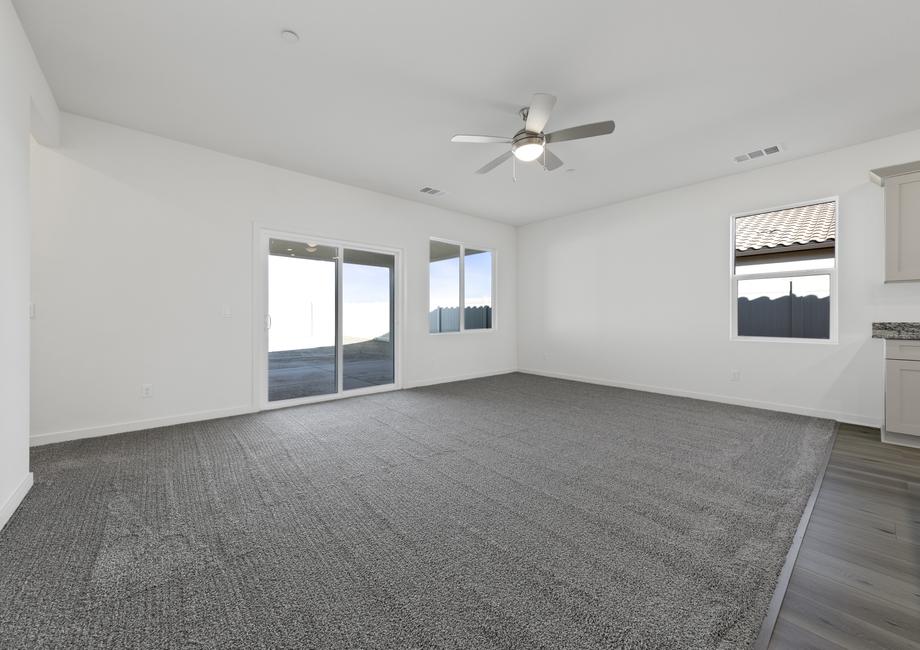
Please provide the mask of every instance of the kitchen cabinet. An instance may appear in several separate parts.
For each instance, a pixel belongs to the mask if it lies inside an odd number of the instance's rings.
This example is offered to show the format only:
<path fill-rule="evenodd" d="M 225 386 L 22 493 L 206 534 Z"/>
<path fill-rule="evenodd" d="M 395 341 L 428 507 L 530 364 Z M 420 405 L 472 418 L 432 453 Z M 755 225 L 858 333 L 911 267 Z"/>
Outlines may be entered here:
<path fill-rule="evenodd" d="M 885 422 L 882 434 L 882 442 L 892 442 L 898 444 L 920 447 L 920 340 L 886 340 L 885 345 Z"/>
<path fill-rule="evenodd" d="M 885 282 L 920 280 L 920 162 L 872 170 L 870 177 L 884 187 L 885 217 Z"/>

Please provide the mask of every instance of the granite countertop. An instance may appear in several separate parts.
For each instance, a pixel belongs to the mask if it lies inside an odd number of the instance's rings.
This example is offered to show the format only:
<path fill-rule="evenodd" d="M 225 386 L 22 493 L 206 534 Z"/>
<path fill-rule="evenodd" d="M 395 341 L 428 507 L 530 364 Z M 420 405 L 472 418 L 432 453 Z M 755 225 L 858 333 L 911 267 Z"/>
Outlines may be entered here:
<path fill-rule="evenodd" d="M 900 340 L 920 340 L 920 322 L 876 322 L 872 324 L 872 338 L 878 338 Z"/>

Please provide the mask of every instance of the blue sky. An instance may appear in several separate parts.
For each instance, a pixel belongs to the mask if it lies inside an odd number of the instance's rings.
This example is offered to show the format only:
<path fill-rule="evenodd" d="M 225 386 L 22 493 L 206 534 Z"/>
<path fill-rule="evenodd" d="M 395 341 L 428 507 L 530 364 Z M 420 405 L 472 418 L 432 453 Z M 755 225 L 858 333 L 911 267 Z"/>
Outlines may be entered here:
<path fill-rule="evenodd" d="M 466 306 L 485 305 L 491 305 L 492 281 L 492 252 L 486 252 L 465 256 L 465 302 Z"/>
<path fill-rule="evenodd" d="M 389 281 L 390 269 L 383 267 L 344 263 L 343 268 L 343 299 L 347 302 L 376 302 L 389 300 Z"/>
<path fill-rule="evenodd" d="M 491 305 L 492 265 L 492 252 L 487 251 L 476 254 L 467 254 L 465 258 L 465 302 L 467 306 Z M 459 306 L 459 257 L 430 263 L 430 309 Z"/>

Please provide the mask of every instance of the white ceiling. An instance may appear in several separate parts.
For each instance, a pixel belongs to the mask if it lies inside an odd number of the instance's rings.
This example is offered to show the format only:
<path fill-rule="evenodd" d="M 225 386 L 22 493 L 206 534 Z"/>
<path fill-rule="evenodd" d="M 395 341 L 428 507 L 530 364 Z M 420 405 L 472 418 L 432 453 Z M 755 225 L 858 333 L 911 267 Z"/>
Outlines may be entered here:
<path fill-rule="evenodd" d="M 700 0 L 642 1 L 447 0 L 327 0 L 13 0 L 62 109 L 274 165 L 510 223 L 521 224 L 920 127 L 920 85 L 915 77 L 920 56 L 920 2 L 909 0 Z M 552 174 L 527 165 L 513 184 L 508 164 L 483 177 L 472 172 L 502 151 L 502 145 L 450 144 L 453 133 L 513 134 L 521 125 L 516 111 L 537 91 L 554 93 L 560 98 L 546 131 L 612 118 L 618 123 L 614 135 L 553 146 L 566 165 Z M 787 150 L 764 161 L 735 164 L 733 155 L 776 144 Z M 300 32 L 301 41 L 293 46 L 279 38 L 284 27 Z M 423 185 L 447 191 L 437 199 L 418 192 Z"/>

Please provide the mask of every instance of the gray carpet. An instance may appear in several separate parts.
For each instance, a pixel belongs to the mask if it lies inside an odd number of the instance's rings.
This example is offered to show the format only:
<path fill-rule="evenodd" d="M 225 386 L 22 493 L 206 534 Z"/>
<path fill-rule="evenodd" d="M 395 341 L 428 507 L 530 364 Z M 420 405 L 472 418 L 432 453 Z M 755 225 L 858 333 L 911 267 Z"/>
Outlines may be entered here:
<path fill-rule="evenodd" d="M 516 374 L 42 447 L 33 450 L 34 488 L 0 536 L 0 648 L 736 648 L 753 642 L 835 426 L 829 421 L 551 379 Z"/>

